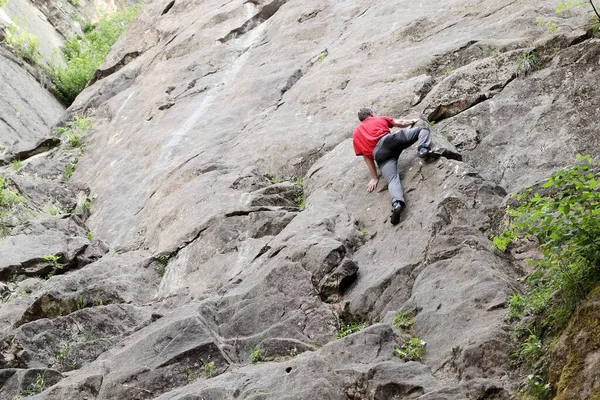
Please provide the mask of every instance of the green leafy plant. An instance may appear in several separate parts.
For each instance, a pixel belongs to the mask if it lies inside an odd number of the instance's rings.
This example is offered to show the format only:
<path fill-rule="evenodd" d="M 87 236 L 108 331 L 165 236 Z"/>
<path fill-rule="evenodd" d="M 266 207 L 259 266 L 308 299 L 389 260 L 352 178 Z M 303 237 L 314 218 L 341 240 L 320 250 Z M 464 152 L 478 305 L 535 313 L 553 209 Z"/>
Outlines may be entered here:
<path fill-rule="evenodd" d="M 89 199 L 85 199 L 81 204 L 77 206 L 73 212 L 73 214 L 77 215 L 81 215 L 89 213 L 91 210 L 91 202 Z"/>
<path fill-rule="evenodd" d="M 313 65 L 315 63 L 321 63 L 328 55 L 328 50 L 324 50 L 318 54 L 314 59 Z"/>
<path fill-rule="evenodd" d="M 72 162 L 68 163 L 65 167 L 65 171 L 63 172 L 62 181 L 65 182 L 69 180 L 72 176 L 75 170 L 78 160 L 79 159 L 76 159 Z"/>
<path fill-rule="evenodd" d="M 12 162 L 12 166 L 13 170 L 17 171 L 18 170 L 23 166 L 23 162 L 22 161 L 18 159 L 14 159 Z"/>
<path fill-rule="evenodd" d="M 158 254 L 153 257 L 156 262 L 157 260 L 157 265 L 155 269 L 161 277 L 165 274 L 168 263 L 172 255 L 169 253 L 165 253 L 161 254 Z"/>
<path fill-rule="evenodd" d="M 553 22 L 545 19 L 542 17 L 537 17 L 536 20 L 536 24 L 541 27 L 547 29 L 550 33 L 554 34 L 558 33 L 558 29 L 557 24 Z"/>
<path fill-rule="evenodd" d="M 509 316 L 522 319 L 516 328 L 515 337 L 519 342 L 515 355 L 532 377 L 524 384 L 524 391 L 535 399 L 546 399 L 551 389 L 546 384 L 547 370 L 547 345 L 567 324 L 577 307 L 600 282 L 600 183 L 600 164 L 588 156 L 577 155 L 579 162 L 572 167 L 559 171 L 546 180 L 536 192 L 530 188 L 515 196 L 518 203 L 516 208 L 507 207 L 508 220 L 504 229 L 498 236 L 493 238 L 495 247 L 504 251 L 512 243 L 519 240 L 537 240 L 543 258 L 530 261 L 532 269 L 525 279 L 525 290 L 522 295 L 512 294 L 509 300 Z"/>
<path fill-rule="evenodd" d="M 2 8 L 6 6 L 8 4 L 9 0 L 0 0 L 0 8 Z"/>
<path fill-rule="evenodd" d="M 249 356 L 249 360 L 254 364 L 263 361 L 263 359 L 261 355 L 261 352 L 259 347 L 256 347 L 251 353 Z"/>
<path fill-rule="evenodd" d="M 527 376 L 521 389 L 521 392 L 524 393 L 531 398 L 538 400 L 544 400 L 549 399 L 551 391 L 551 387 L 545 378 L 539 375 L 533 374 Z"/>
<path fill-rule="evenodd" d="M 422 359 L 425 350 L 426 342 L 416 337 L 412 337 L 411 339 L 404 343 L 400 348 L 396 348 L 394 352 L 396 356 L 405 361 L 418 361 Z"/>
<path fill-rule="evenodd" d="M 54 135 L 65 141 L 71 149 L 84 147 L 83 137 L 88 131 L 94 127 L 93 123 L 91 121 L 90 117 L 85 117 L 75 116 L 68 121 L 64 126 L 54 129 Z M 76 159 L 68 164 L 63 175 L 63 182 L 69 179 L 74 171 L 78 159 Z"/>
<path fill-rule="evenodd" d="M 56 205 L 52 205 L 48 210 L 48 212 L 49 214 L 54 216 L 62 214 L 62 212 Z"/>
<path fill-rule="evenodd" d="M 191 368 L 187 368 L 184 372 L 185 372 L 188 383 L 191 383 L 198 379 L 198 375 L 197 371 Z"/>
<path fill-rule="evenodd" d="M 272 171 L 269 171 L 265 172 L 264 176 L 271 181 L 272 184 L 280 183 L 281 181 L 281 179 L 276 176 Z"/>
<path fill-rule="evenodd" d="M 517 76 L 525 76 L 535 70 L 539 67 L 539 60 L 536 55 L 532 52 L 525 52 L 516 60 L 516 72 Z"/>
<path fill-rule="evenodd" d="M 414 317 L 402 311 L 398 311 L 394 316 L 393 323 L 393 325 L 398 327 L 403 330 L 409 330 L 412 326 L 414 323 Z"/>
<path fill-rule="evenodd" d="M 84 298 L 81 296 L 79 296 L 76 302 L 76 304 L 77 310 L 81 310 L 87 307 L 88 303 L 88 301 Z"/>
<path fill-rule="evenodd" d="M 93 241 L 94 240 L 94 236 L 93 232 L 89 231 L 86 234 L 86 236 L 89 241 Z"/>
<path fill-rule="evenodd" d="M 582 6 L 583 4 L 583 0 L 572 0 L 570 1 L 563 1 L 559 4 L 555 10 L 556 13 L 558 14 L 569 11 L 574 7 Z"/>
<path fill-rule="evenodd" d="M 57 262 L 60 260 L 60 256 L 56 255 L 46 255 L 42 257 L 42 259 L 50 263 L 53 267 L 53 269 L 52 274 L 56 273 L 56 271 L 63 269 L 63 265 Z"/>
<path fill-rule="evenodd" d="M 7 27 L 4 39 L 9 46 L 19 55 L 24 59 L 32 64 L 39 64 L 39 48 L 38 37 L 23 30 L 13 23 Z"/>
<path fill-rule="evenodd" d="M 93 25 L 88 26 L 83 34 L 70 37 L 66 41 L 62 49 L 62 62 L 54 64 L 50 67 L 49 73 L 54 84 L 57 96 L 71 103 L 84 88 L 104 59 L 110 48 L 122 34 L 139 9 L 138 6 L 102 17 L 100 21 Z"/>
<path fill-rule="evenodd" d="M 366 323 L 348 323 L 342 320 L 339 321 L 340 325 L 340 326 L 337 337 L 339 339 L 343 338 L 351 334 L 358 332 L 368 326 L 368 324 Z"/>
<path fill-rule="evenodd" d="M 22 391 L 18 397 L 22 397 L 20 398 L 26 397 L 33 396 L 40 393 L 45 390 L 45 386 L 44 375 L 40 373 L 39 372 L 36 376 L 36 381 L 29 386 L 26 390 Z"/>
<path fill-rule="evenodd" d="M 514 293 L 510 295 L 508 302 L 508 310 L 509 308 L 508 314 L 509 318 L 515 318 L 519 319 L 523 316 L 523 312 L 525 308 L 525 300 L 523 295 L 518 293 Z"/>
<path fill-rule="evenodd" d="M 205 363 L 202 367 L 204 376 L 208 378 L 210 378 L 218 375 L 218 370 L 214 362 L 208 362 L 210 363 Z"/>

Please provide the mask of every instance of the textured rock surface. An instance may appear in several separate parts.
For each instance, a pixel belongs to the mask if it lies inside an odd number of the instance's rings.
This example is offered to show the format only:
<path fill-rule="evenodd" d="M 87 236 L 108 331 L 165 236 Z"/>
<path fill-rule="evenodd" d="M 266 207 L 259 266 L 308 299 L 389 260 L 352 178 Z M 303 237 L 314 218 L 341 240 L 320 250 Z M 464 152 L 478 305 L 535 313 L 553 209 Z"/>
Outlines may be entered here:
<path fill-rule="evenodd" d="M 600 293 L 597 288 L 590 297 L 580 308 L 557 342 L 552 351 L 552 362 L 550 366 L 550 376 L 551 382 L 556 390 L 556 399 L 586 398 L 593 399 L 600 395 L 600 382 L 598 378 L 598 369 L 600 365 L 600 324 L 598 320 L 598 313 L 600 309 Z"/>
<path fill-rule="evenodd" d="M 505 300 L 520 273 L 505 256 L 492 250 L 489 238 L 501 218 L 507 192 L 535 183 L 559 167 L 571 164 L 577 151 L 597 153 L 597 66 L 600 41 L 587 33 L 585 8 L 558 15 L 548 2 L 411 2 L 324 1 L 203 1 L 157 0 L 148 2 L 94 76 L 92 83 L 61 118 L 89 114 L 94 123 L 81 156 L 63 146 L 31 157 L 20 171 L 3 170 L 12 186 L 24 194 L 32 214 L 0 240 L 2 277 L 0 319 L 1 393 L 12 397 L 28 389 L 39 373 L 48 377 L 48 385 L 31 399 L 395 399 L 510 399 L 518 383 L 511 375 L 509 327 L 505 321 Z M 382 181 L 375 193 L 366 193 L 368 174 L 363 161 L 353 155 L 350 133 L 357 122 L 355 111 L 364 104 L 393 117 L 421 118 L 433 128 L 438 159 L 426 163 L 411 148 L 400 156 L 399 166 L 408 204 L 398 227 L 389 224 L 389 199 Z M 415 336 L 427 343 L 421 360 L 404 362 L 393 353 Z M 404 333 L 391 325 L 399 309 L 415 316 L 413 329 Z M 69 267 L 47 279 L 48 254 L 60 254 Z M 534 51 L 541 63 L 527 75 L 519 70 L 521 54 Z M 361 331 L 337 340 L 340 320 L 370 325 Z M 537 16 L 560 22 L 559 32 L 553 35 L 535 22 Z M 80 158 L 71 182 L 61 182 L 62 171 L 74 157 Z M 92 208 L 82 216 L 73 215 L 87 197 Z M 51 204 L 62 209 L 60 217 L 43 215 Z M 37 133 L 29 141 L 34 144 L 45 135 Z"/>

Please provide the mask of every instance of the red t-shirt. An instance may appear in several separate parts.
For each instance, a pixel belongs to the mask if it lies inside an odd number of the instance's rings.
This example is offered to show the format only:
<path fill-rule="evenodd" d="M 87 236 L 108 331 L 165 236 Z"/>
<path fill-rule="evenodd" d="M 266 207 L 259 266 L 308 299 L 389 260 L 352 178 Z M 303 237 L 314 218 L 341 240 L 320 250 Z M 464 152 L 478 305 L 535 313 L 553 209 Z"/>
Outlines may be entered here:
<path fill-rule="evenodd" d="M 360 123 L 355 129 L 353 133 L 353 142 L 355 153 L 357 156 L 361 155 L 373 159 L 372 153 L 379 139 L 390 132 L 390 128 L 394 126 L 394 121 L 392 118 L 385 116 L 379 116 L 375 117 L 369 117 Z"/>

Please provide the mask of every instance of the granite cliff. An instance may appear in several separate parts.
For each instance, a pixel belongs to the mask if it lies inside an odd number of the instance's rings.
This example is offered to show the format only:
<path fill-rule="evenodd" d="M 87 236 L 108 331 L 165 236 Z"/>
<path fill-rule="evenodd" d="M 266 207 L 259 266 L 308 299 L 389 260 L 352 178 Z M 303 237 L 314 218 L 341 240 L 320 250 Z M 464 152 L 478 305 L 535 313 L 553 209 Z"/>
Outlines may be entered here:
<path fill-rule="evenodd" d="M 0 125 L 6 189 L 23 197 L 4 220 L 5 236 L 0 239 L 0 394 L 7 399 L 26 393 L 33 399 L 421 399 L 511 399 L 522 378 L 510 361 L 512 345 L 505 298 L 518 287 L 524 264 L 516 257 L 493 250 L 490 238 L 500 225 L 508 194 L 541 181 L 555 170 L 573 164 L 577 152 L 598 156 L 598 138 L 600 41 L 589 26 L 589 11 L 584 5 L 556 14 L 553 2 L 533 0 L 409 2 L 250 0 L 148 0 L 82 93 L 68 109 L 52 98 L 32 67 L 1 47 L 2 96 Z M 353 154 L 350 136 L 361 106 L 395 117 L 417 118 L 430 125 L 443 155 L 434 162 L 422 162 L 412 150 L 402 153 L 399 164 L 408 204 L 399 226 L 390 226 L 387 191 L 365 192 L 369 176 L 362 160 Z M 75 116 L 88 118 L 94 126 L 85 130 L 83 149 L 52 137 L 51 128 L 68 124 Z M 421 359 L 405 361 L 394 353 L 410 343 L 416 337 L 425 349 Z M 48 11 L 48 26 L 60 33 L 78 29 Z M 401 312 L 415 317 L 411 328 L 401 329 L 393 320 Z M 358 332 L 337 338 L 345 324 L 366 326 Z M 37 12 L 56 9 L 47 2 L 25 2 Z M 580 388 L 598 387 L 597 376 L 590 372 Z"/>

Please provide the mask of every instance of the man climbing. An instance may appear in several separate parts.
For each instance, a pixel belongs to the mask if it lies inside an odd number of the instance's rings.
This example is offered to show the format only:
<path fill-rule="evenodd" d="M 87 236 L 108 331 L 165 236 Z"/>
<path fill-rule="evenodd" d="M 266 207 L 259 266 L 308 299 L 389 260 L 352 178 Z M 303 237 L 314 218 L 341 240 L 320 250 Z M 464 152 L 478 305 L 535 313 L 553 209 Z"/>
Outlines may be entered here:
<path fill-rule="evenodd" d="M 418 142 L 417 153 L 419 157 L 426 158 L 430 154 L 431 142 L 430 132 L 427 128 L 415 127 L 400 130 L 394 133 L 390 133 L 391 127 L 407 128 L 415 124 L 419 120 L 396 120 L 386 116 L 378 116 L 369 108 L 361 108 L 358 113 L 358 117 L 361 122 L 355 129 L 353 133 L 353 143 L 356 156 L 363 156 L 368 168 L 371 179 L 368 184 L 367 188 L 370 193 L 375 189 L 378 183 L 378 178 L 375 161 L 387 182 L 392 204 L 392 213 L 389 221 L 394 225 L 399 224 L 400 216 L 405 206 L 403 191 L 397 168 L 397 160 L 403 150 Z"/>

